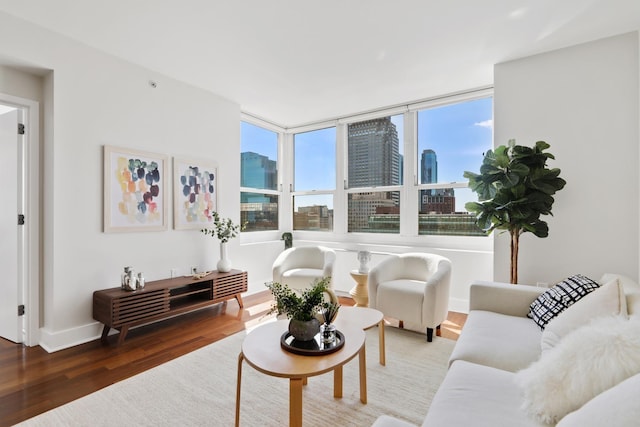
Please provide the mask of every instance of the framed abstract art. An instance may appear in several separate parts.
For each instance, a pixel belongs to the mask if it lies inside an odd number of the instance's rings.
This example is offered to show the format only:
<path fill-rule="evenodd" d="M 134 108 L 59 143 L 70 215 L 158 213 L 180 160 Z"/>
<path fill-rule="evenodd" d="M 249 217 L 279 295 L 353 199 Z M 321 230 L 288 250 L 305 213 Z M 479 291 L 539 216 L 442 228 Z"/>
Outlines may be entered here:
<path fill-rule="evenodd" d="M 217 181 L 218 181 L 216 164 L 211 161 L 173 158 L 174 180 L 173 184 L 174 192 L 174 229 L 198 229 L 210 226 L 213 220 L 213 213 L 217 208 Z"/>
<path fill-rule="evenodd" d="M 159 154 L 104 145 L 104 232 L 161 231 L 167 229 L 167 221 L 168 212 L 167 203 L 169 179 L 167 177 L 167 157 Z"/>

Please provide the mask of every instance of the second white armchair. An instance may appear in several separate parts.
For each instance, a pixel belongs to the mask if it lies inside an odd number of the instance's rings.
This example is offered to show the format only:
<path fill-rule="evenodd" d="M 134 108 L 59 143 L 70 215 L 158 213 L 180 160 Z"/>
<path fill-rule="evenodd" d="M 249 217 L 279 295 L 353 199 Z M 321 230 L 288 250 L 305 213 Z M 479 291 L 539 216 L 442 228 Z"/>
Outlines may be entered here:
<path fill-rule="evenodd" d="M 434 328 L 439 333 L 441 323 L 447 318 L 450 287 L 451 263 L 447 258 L 438 255 L 426 253 L 409 253 L 398 255 L 393 255 L 376 265 L 369 273 L 368 285 L 369 291 L 369 306 L 380 311 L 386 316 L 397 319 L 409 329 L 422 331 L 426 329 L 427 341 L 432 342 Z"/>

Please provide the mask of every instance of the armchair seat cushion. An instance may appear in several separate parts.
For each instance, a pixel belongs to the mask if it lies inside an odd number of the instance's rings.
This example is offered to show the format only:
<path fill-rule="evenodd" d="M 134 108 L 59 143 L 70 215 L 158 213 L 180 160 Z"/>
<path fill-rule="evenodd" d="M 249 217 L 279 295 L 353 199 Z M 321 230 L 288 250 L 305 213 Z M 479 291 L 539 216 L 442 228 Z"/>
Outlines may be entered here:
<path fill-rule="evenodd" d="M 422 307 L 423 303 L 425 282 L 416 280 L 390 280 L 392 281 L 381 282 L 378 287 L 378 309 L 387 315 L 396 318 L 401 319 L 408 324 L 417 323 L 419 327 L 422 323 Z"/>
<path fill-rule="evenodd" d="M 532 320 L 526 317 L 513 316 L 482 310 L 474 310 L 469 313 L 464 326 L 464 332 L 460 335 L 449 361 L 450 365 L 457 360 L 463 360 L 512 372 L 524 369 L 539 358 L 541 353 L 541 330 Z"/>

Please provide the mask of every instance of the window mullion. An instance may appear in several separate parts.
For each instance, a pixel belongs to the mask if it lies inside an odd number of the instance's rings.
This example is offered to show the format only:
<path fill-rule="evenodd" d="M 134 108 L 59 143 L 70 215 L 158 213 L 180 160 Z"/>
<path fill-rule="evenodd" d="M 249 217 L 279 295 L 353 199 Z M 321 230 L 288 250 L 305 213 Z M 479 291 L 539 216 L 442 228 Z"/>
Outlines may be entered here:
<path fill-rule="evenodd" d="M 418 194 L 417 190 L 418 174 L 417 145 L 417 112 L 407 112 L 404 116 L 404 159 L 404 183 L 401 200 L 400 234 L 404 236 L 416 236 L 418 233 Z"/>

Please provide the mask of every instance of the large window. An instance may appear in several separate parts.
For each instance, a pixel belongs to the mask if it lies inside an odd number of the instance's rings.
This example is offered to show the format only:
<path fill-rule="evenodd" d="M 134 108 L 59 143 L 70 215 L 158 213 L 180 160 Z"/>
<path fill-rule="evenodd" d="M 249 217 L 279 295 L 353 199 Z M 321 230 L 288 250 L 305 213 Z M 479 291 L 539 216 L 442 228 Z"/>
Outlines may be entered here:
<path fill-rule="evenodd" d="M 403 150 L 403 115 L 394 115 L 348 124 L 347 131 L 347 148 L 348 220 L 348 232 L 391 233 L 400 233 L 400 194 L 399 189 L 402 184 L 404 163 Z"/>
<path fill-rule="evenodd" d="M 419 234 L 470 235 L 485 235 L 476 225 L 474 217 L 468 213 L 464 207 L 466 202 L 476 200 L 475 194 L 468 189 L 463 174 L 465 170 L 478 172 L 484 153 L 492 147 L 492 98 L 481 98 L 422 110 L 417 113 L 417 148 L 418 176 Z"/>
<path fill-rule="evenodd" d="M 278 134 L 274 132 L 246 122 L 241 122 L 241 220 L 245 227 L 245 231 L 275 230 L 279 229 L 278 220 L 278 150 Z"/>
<path fill-rule="evenodd" d="M 333 231 L 333 203 L 336 184 L 336 127 L 329 128 L 294 134 L 294 155 L 293 230 Z"/>
<path fill-rule="evenodd" d="M 453 239 L 445 236 L 487 236 L 477 225 L 474 216 L 465 210 L 466 202 L 478 200 L 463 175 L 466 170 L 479 172 L 485 152 L 493 146 L 493 101 L 490 88 L 382 110 L 287 130 L 252 119 L 241 124 L 241 217 L 248 231 L 270 230 L 299 232 L 297 237 L 314 240 L 313 232 L 330 232 L 347 241 L 394 243 L 473 245 L 483 244 L 480 239 Z M 273 238 L 275 233 L 265 233 L 264 238 Z M 259 233 L 249 241 L 263 238 Z"/>

